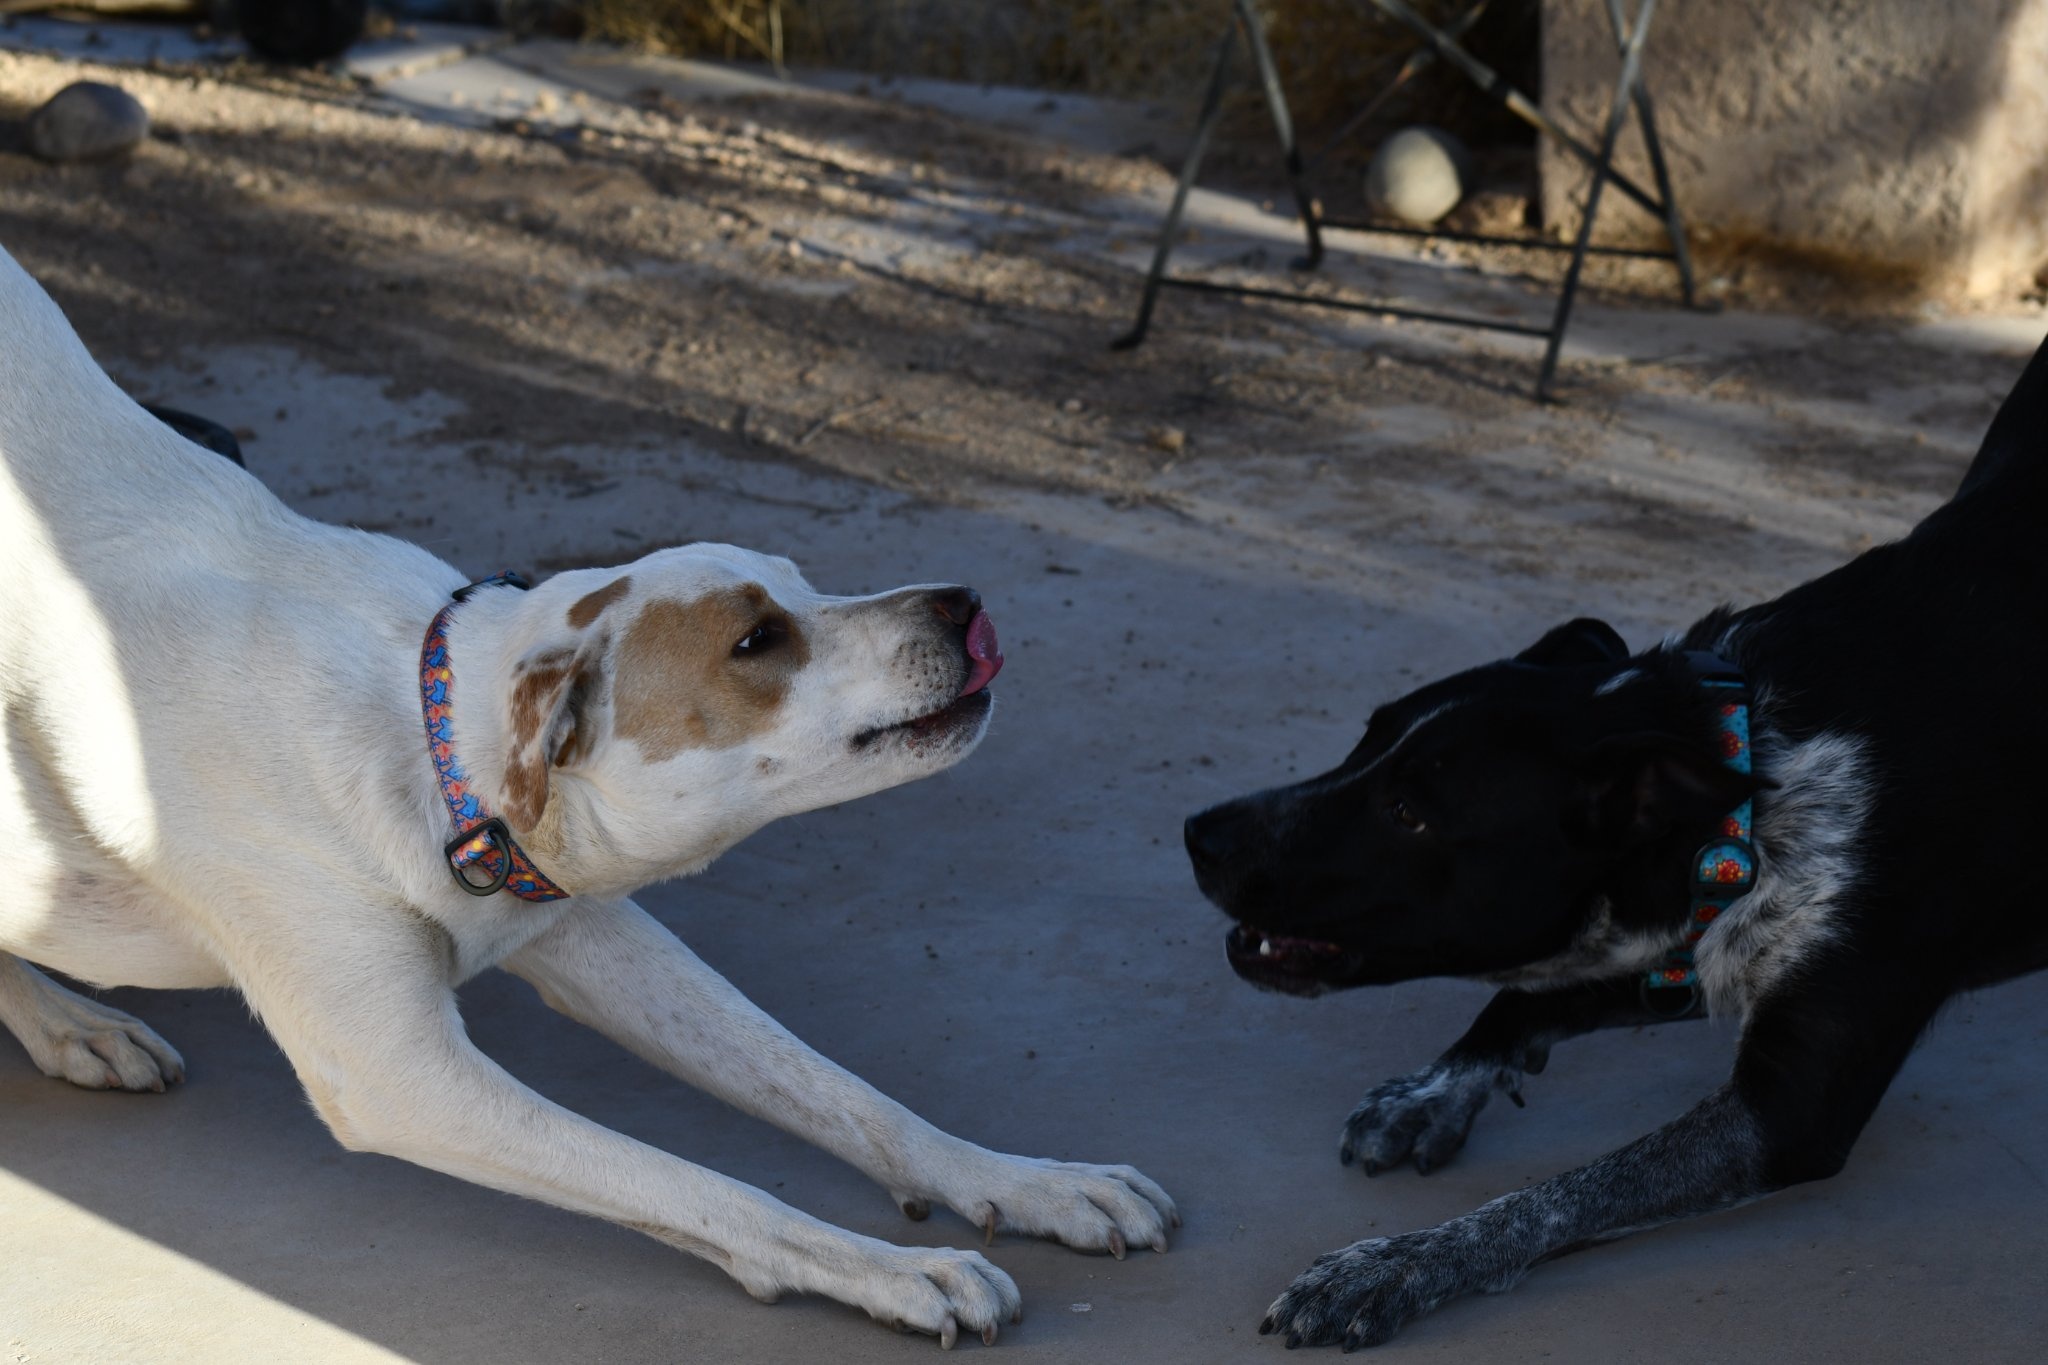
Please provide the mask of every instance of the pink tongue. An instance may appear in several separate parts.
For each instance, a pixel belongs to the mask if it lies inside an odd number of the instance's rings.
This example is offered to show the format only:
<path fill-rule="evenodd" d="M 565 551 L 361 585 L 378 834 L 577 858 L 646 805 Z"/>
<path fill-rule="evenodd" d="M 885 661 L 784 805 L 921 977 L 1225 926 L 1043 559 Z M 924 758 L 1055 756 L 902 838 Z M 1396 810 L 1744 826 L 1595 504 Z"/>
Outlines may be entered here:
<path fill-rule="evenodd" d="M 1004 662 L 993 624 L 985 611 L 977 611 L 967 626 L 965 646 L 972 663 L 972 670 L 961 692 L 962 697 L 982 690 L 999 672 Z"/>

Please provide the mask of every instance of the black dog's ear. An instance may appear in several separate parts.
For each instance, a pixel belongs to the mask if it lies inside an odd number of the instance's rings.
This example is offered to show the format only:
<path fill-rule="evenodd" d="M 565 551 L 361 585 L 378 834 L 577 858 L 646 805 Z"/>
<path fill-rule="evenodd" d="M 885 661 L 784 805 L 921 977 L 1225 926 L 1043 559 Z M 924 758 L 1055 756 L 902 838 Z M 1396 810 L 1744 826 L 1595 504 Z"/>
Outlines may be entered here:
<path fill-rule="evenodd" d="M 1773 784 L 1752 774 L 1737 772 L 1702 745 L 1661 733 L 1642 733 L 1605 740 L 1594 748 L 1588 763 L 1591 824 L 1597 833 L 1627 844 L 1651 841 L 1673 830 L 1688 827 L 1713 827 L 1744 801 Z"/>
<path fill-rule="evenodd" d="M 1535 644 L 1515 657 L 1518 662 L 1547 667 L 1620 661 L 1630 656 L 1625 641 L 1610 625 L 1598 619 L 1582 617 L 1552 629 Z"/>

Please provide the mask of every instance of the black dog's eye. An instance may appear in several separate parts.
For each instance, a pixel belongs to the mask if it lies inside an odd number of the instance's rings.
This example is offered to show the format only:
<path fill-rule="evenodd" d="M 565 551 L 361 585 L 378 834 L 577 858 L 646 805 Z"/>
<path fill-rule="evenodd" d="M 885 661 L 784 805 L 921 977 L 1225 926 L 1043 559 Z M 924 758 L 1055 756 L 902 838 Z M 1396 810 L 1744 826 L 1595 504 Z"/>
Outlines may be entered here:
<path fill-rule="evenodd" d="M 1412 833 L 1420 833 L 1427 827 L 1425 822 L 1405 800 L 1396 797 L 1387 804 L 1387 813 L 1401 828 Z"/>
<path fill-rule="evenodd" d="M 757 657 L 780 643 L 787 635 L 786 629 L 778 622 L 766 621 L 761 623 L 732 647 L 732 655 L 736 658 Z"/>

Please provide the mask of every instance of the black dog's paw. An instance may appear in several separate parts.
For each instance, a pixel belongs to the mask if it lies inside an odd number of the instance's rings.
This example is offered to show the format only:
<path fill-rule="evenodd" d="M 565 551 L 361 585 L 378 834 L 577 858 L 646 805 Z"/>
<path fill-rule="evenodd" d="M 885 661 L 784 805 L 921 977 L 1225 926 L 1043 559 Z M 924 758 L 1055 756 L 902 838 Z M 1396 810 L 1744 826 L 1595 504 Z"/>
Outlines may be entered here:
<path fill-rule="evenodd" d="M 1369 1177 L 1412 1158 L 1417 1171 L 1425 1174 L 1448 1161 L 1465 1143 L 1473 1122 L 1495 1089 L 1504 1091 L 1520 1106 L 1520 1071 L 1494 1063 L 1443 1059 L 1414 1073 L 1385 1082 L 1371 1091 L 1346 1120 L 1340 1138 L 1339 1159 L 1347 1166 L 1359 1160 Z"/>
<path fill-rule="evenodd" d="M 1285 1334 L 1287 1347 L 1341 1343 L 1346 1351 L 1383 1344 L 1408 1322 L 1465 1293 L 1504 1287 L 1512 1279 L 1491 1275 L 1471 1263 L 1472 1240 L 1456 1231 L 1456 1223 L 1390 1238 L 1369 1239 L 1319 1257 L 1269 1308 L 1259 1332 Z"/>

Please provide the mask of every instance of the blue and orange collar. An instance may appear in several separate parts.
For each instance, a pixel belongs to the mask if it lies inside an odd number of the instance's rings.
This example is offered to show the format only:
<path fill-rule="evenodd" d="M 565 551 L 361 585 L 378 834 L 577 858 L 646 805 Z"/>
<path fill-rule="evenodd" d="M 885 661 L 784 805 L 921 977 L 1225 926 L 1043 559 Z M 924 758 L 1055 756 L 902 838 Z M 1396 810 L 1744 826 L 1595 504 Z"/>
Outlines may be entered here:
<path fill-rule="evenodd" d="M 1697 988 L 1699 983 L 1694 951 L 1714 919 L 1755 886 L 1758 862 L 1752 839 L 1754 801 L 1750 797 L 1724 817 L 1718 835 L 1702 846 L 1692 860 L 1691 911 L 1680 946 L 1668 953 L 1664 962 L 1648 972 L 1645 985 L 1650 988 Z M 1683 656 L 1697 683 L 1714 702 L 1721 759 L 1726 766 L 1745 775 L 1752 773 L 1750 694 L 1745 677 L 1735 665 L 1717 655 L 1694 650 Z"/>
<path fill-rule="evenodd" d="M 474 790 L 453 749 L 450 692 L 452 680 L 446 635 L 453 610 L 479 588 L 502 585 L 525 589 L 530 585 L 516 573 L 504 572 L 458 589 L 429 625 L 423 645 L 420 668 L 422 711 L 430 754 L 456 834 L 443 848 L 452 877 L 465 892 L 482 897 L 503 889 L 526 901 L 545 902 L 566 899 L 570 894 L 543 875 L 516 842 L 502 819 L 492 814 Z M 472 881 L 466 869 L 478 867 L 489 880 Z"/>

